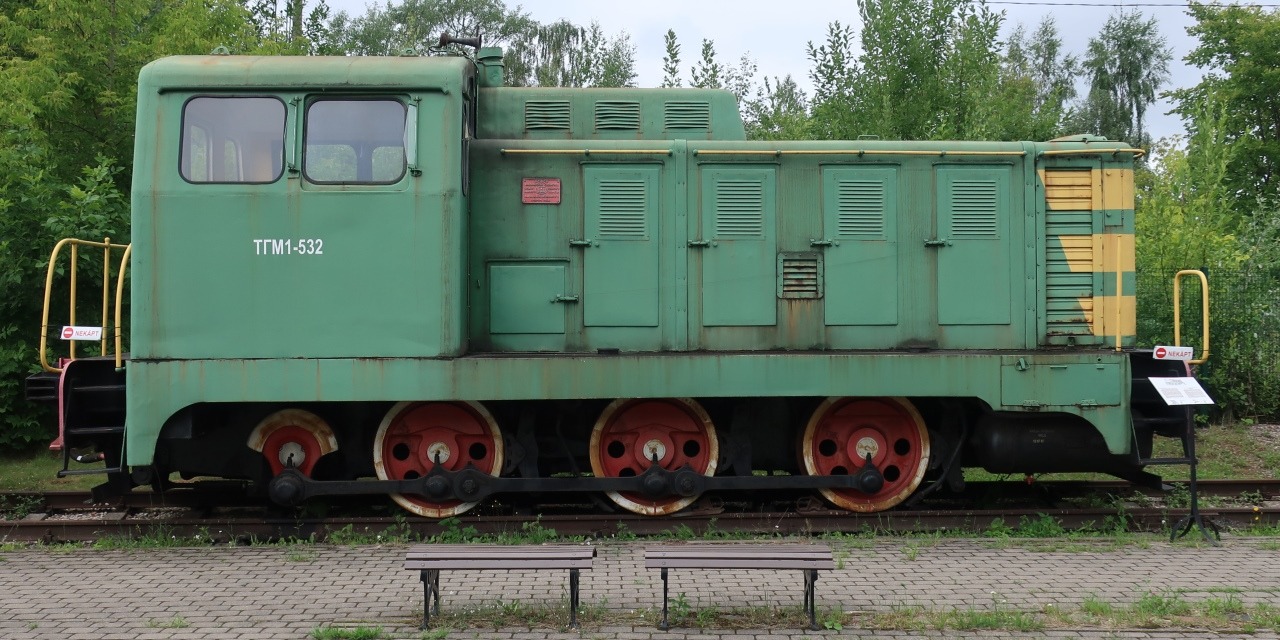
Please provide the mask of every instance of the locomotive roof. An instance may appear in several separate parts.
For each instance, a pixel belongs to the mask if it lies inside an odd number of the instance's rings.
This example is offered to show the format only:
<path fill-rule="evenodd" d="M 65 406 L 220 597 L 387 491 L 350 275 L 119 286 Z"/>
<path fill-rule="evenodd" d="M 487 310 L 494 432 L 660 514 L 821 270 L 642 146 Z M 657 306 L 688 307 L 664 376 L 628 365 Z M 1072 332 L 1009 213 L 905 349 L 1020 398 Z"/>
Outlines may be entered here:
<path fill-rule="evenodd" d="M 203 55 L 167 57 L 151 62 L 142 69 L 139 78 L 140 91 L 153 91 L 253 88 L 362 90 L 367 89 L 436 89 L 461 90 L 464 78 L 473 71 L 473 62 L 461 57 L 282 56 Z"/>

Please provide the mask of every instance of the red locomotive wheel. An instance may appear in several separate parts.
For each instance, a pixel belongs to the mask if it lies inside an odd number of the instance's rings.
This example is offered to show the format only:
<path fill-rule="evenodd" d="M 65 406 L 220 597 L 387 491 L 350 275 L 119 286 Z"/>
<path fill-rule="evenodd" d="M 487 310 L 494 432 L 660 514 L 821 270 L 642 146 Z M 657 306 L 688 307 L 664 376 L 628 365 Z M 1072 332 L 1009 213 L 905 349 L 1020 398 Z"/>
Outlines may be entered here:
<path fill-rule="evenodd" d="M 718 460 L 718 440 L 710 418 L 698 403 L 689 398 L 666 398 L 662 399 L 618 399 L 608 406 L 597 421 L 591 434 L 589 452 L 593 473 L 598 477 L 630 477 L 639 475 L 652 465 L 655 456 L 659 466 L 668 470 L 675 470 L 687 465 L 696 472 L 709 476 L 714 475 Z M 697 496 L 653 499 L 636 493 L 609 492 L 610 499 L 623 508 L 638 514 L 656 516 L 677 512 L 695 501 Z"/>
<path fill-rule="evenodd" d="M 273 475 L 278 475 L 286 468 L 294 468 L 304 475 L 310 477 L 315 466 L 320 458 L 338 449 L 338 442 L 332 429 L 324 419 L 308 411 L 296 408 L 288 408 L 276 412 L 263 419 L 250 434 L 246 445 L 264 455 Z"/>
<path fill-rule="evenodd" d="M 892 397 L 869 398 L 833 397 L 823 402 L 815 411 L 802 435 L 801 452 L 806 472 L 811 475 L 852 475 L 866 464 L 866 456 L 870 453 L 873 465 L 883 474 L 884 484 L 879 491 L 871 495 L 849 489 L 821 489 L 822 496 L 837 506 L 859 512 L 874 512 L 888 509 L 904 501 L 920 484 L 929 461 L 929 436 L 922 417 L 908 399 Z"/>
<path fill-rule="evenodd" d="M 394 406 L 384 418 L 375 436 L 373 450 L 375 471 L 380 479 L 414 479 L 426 475 L 438 463 L 449 471 L 458 471 L 470 464 L 489 475 L 498 475 L 502 467 L 503 453 L 501 433 L 491 415 L 477 402 L 401 402 Z M 424 517 L 445 518 L 461 514 L 475 506 L 474 502 L 449 501 L 433 502 L 421 496 L 392 494 L 392 498 L 404 508 Z"/>

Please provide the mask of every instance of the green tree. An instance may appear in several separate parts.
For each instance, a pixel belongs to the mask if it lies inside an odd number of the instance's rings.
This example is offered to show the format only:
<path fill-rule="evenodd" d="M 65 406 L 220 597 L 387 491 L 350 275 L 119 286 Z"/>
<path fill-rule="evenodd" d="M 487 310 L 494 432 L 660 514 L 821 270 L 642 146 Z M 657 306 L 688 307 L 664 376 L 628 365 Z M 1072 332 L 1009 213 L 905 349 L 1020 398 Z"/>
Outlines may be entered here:
<path fill-rule="evenodd" d="M 853 114 L 860 70 L 855 48 L 856 37 L 852 28 L 837 21 L 828 25 L 826 41 L 816 46 L 810 41 L 806 46 L 806 54 L 812 64 L 810 78 L 815 90 L 812 103 L 812 134 L 819 139 L 850 138 L 865 132 L 859 132 Z"/>
<path fill-rule="evenodd" d="M 594 22 L 586 29 L 564 20 L 546 25 L 536 25 L 531 40 L 539 46 L 527 63 L 533 65 L 534 83 L 540 86 L 603 87 L 623 87 L 633 85 L 635 80 L 635 49 L 626 33 L 614 38 L 606 36 L 598 22 Z"/>
<path fill-rule="evenodd" d="M 702 42 L 700 62 L 691 69 L 691 87 L 710 88 L 716 89 L 724 87 L 725 66 L 718 60 L 713 41 L 704 38 Z"/>
<path fill-rule="evenodd" d="M 999 89 L 992 99 L 995 107 L 992 120 L 1000 133 L 998 137 L 1009 140 L 1048 140 L 1070 132 L 1064 130 L 1069 111 L 1067 104 L 1076 96 L 1075 81 L 1079 61 L 1073 56 L 1063 54 L 1062 45 L 1053 17 L 1046 17 L 1029 37 L 1023 25 L 1017 25 L 1007 40 L 1001 66 Z"/>
<path fill-rule="evenodd" d="M 1089 79 L 1089 89 L 1072 122 L 1076 130 L 1102 135 L 1114 140 L 1122 140 L 1148 148 L 1151 142 L 1145 128 L 1145 113 L 1169 78 L 1169 64 L 1173 56 L 1154 18 L 1144 19 L 1139 11 L 1122 11 L 1110 17 L 1097 37 L 1091 38 L 1082 66 Z"/>
<path fill-rule="evenodd" d="M 300 54 L 329 55 L 340 52 L 330 39 L 329 23 L 331 11 L 325 0 L 318 0 L 308 11 L 303 0 L 285 0 L 282 5 L 281 0 L 244 0 L 249 19 L 256 33 L 258 43 L 252 49 L 257 52 L 278 55 Z"/>
<path fill-rule="evenodd" d="M 744 103 L 742 109 L 748 138 L 759 140 L 789 140 L 806 139 L 811 136 L 808 109 L 808 100 L 793 78 L 789 75 L 783 78 L 764 78 L 762 86 L 757 89 L 755 95 Z"/>
<path fill-rule="evenodd" d="M 750 121 L 757 109 L 754 103 L 765 98 L 765 89 L 755 83 L 759 65 L 748 55 L 744 53 L 739 59 L 737 66 L 731 66 L 721 61 L 712 40 L 703 39 L 699 62 L 690 68 L 690 87 L 727 90 L 734 94 L 747 127 L 751 128 Z M 680 49 L 675 32 L 669 29 L 663 39 L 666 51 L 664 58 L 664 77 L 661 87 L 680 87 L 684 84 L 679 74 Z"/>
<path fill-rule="evenodd" d="M 1187 32 L 1199 38 L 1199 44 L 1185 59 L 1206 72 L 1196 87 L 1170 92 L 1195 146 L 1201 129 L 1222 127 L 1221 140 L 1235 149 L 1226 178 L 1231 198 L 1230 206 L 1241 215 L 1250 215 L 1261 200 L 1276 199 L 1280 193 L 1280 31 L 1280 10 L 1265 12 L 1257 7 L 1208 5 L 1192 3 L 1190 12 L 1196 23 Z M 1205 104 L 1213 104 L 1220 108 L 1220 119 L 1217 110 L 1206 111 Z"/>
<path fill-rule="evenodd" d="M 1000 63 L 996 38 L 1004 15 L 990 11 L 983 0 L 859 0 L 862 53 L 854 57 L 852 30 L 837 23 L 829 26 L 826 44 L 808 47 L 815 89 L 813 116 L 822 137 L 850 138 L 867 133 L 893 139 L 980 138 L 996 135 L 991 126 L 992 99 L 1000 79 Z"/>
<path fill-rule="evenodd" d="M 40 414 L 22 399 L 23 380 L 37 361 L 38 327 L 48 252 L 60 237 L 111 238 L 118 243 L 128 241 L 128 172 L 121 170 L 132 156 L 137 73 L 145 63 L 168 54 L 206 53 L 218 44 L 255 46 L 257 39 L 248 26 L 246 8 L 232 0 L 179 0 L 158 4 L 149 0 L 118 0 L 108 3 L 66 3 L 53 0 L 11 1 L 0 15 L 0 173 L 0 447 L 19 447 L 49 440 L 48 426 L 41 426 Z"/>
<path fill-rule="evenodd" d="M 363 15 L 355 17 L 341 11 L 328 22 L 327 29 L 332 47 L 351 55 L 396 55 L 406 50 L 425 51 L 434 47 L 443 32 L 462 37 L 480 36 L 484 46 L 504 47 L 505 78 L 509 85 L 520 86 L 629 86 L 635 79 L 634 47 L 626 33 L 609 38 L 596 23 L 586 28 L 564 20 L 543 24 L 533 19 L 519 7 L 512 9 L 500 0 L 405 0 L 401 3 L 369 7 Z"/>
<path fill-rule="evenodd" d="M 674 31 L 669 28 L 664 37 L 664 45 L 665 51 L 663 62 L 664 77 L 660 86 L 666 88 L 673 88 L 682 86 L 680 74 L 680 48 Z"/>

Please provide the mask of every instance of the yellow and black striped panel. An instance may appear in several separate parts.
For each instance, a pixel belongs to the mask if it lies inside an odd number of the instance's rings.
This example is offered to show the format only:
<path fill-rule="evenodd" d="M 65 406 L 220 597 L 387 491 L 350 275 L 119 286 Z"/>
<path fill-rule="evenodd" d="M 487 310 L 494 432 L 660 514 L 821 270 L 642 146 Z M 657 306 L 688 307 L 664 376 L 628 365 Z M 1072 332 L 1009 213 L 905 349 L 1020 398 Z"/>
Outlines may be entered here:
<path fill-rule="evenodd" d="M 1132 223 L 1133 191 L 1133 173 L 1131 168 L 1084 168 L 1040 169 L 1040 177 L 1045 188 L 1046 234 L 1046 254 L 1045 311 L 1049 341 L 1055 343 L 1069 338 L 1077 342 L 1112 343 L 1117 333 L 1130 341 L 1136 332 L 1136 304 L 1134 270 L 1134 243 Z M 1117 287 L 1122 287 L 1122 295 L 1117 296 Z"/>

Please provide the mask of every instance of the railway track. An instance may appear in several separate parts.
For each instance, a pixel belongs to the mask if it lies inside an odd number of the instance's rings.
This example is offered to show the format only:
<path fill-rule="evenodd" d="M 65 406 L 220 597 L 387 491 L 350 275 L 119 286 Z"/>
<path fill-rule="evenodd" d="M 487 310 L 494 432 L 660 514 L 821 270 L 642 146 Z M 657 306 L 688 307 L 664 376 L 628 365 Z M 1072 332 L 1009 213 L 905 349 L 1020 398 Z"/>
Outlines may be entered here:
<path fill-rule="evenodd" d="M 1016 528 L 1024 519 L 1033 522 L 1053 517 L 1065 530 L 1114 528 L 1119 524 L 1131 530 L 1165 530 L 1188 511 L 1168 506 L 1185 498 L 1185 490 L 1151 493 L 1120 482 L 1049 482 L 1041 483 L 991 482 L 970 484 L 961 502 L 954 498 L 932 499 L 915 508 L 868 514 L 836 510 L 815 499 L 769 500 L 758 504 L 722 503 L 710 496 L 674 516 L 655 518 L 624 513 L 610 514 L 588 513 L 594 506 L 588 498 L 556 505 L 522 506 L 485 505 L 483 512 L 444 522 L 407 516 L 390 504 L 370 507 L 367 502 L 328 501 L 323 507 L 285 513 L 267 507 L 235 485 L 216 484 L 158 493 L 136 492 L 106 503 L 93 504 L 86 492 L 0 493 L 0 542 L 89 542 L 112 536 L 131 537 L 160 533 L 177 539 L 227 543 L 291 539 L 327 539 L 335 532 L 375 539 L 379 533 L 389 537 L 434 536 L 473 528 L 477 534 L 521 533 L 535 519 L 539 527 L 569 536 L 763 534 L 962 531 L 980 533 L 999 521 Z M 1280 480 L 1200 482 L 1201 512 L 1223 529 L 1280 524 Z"/>

